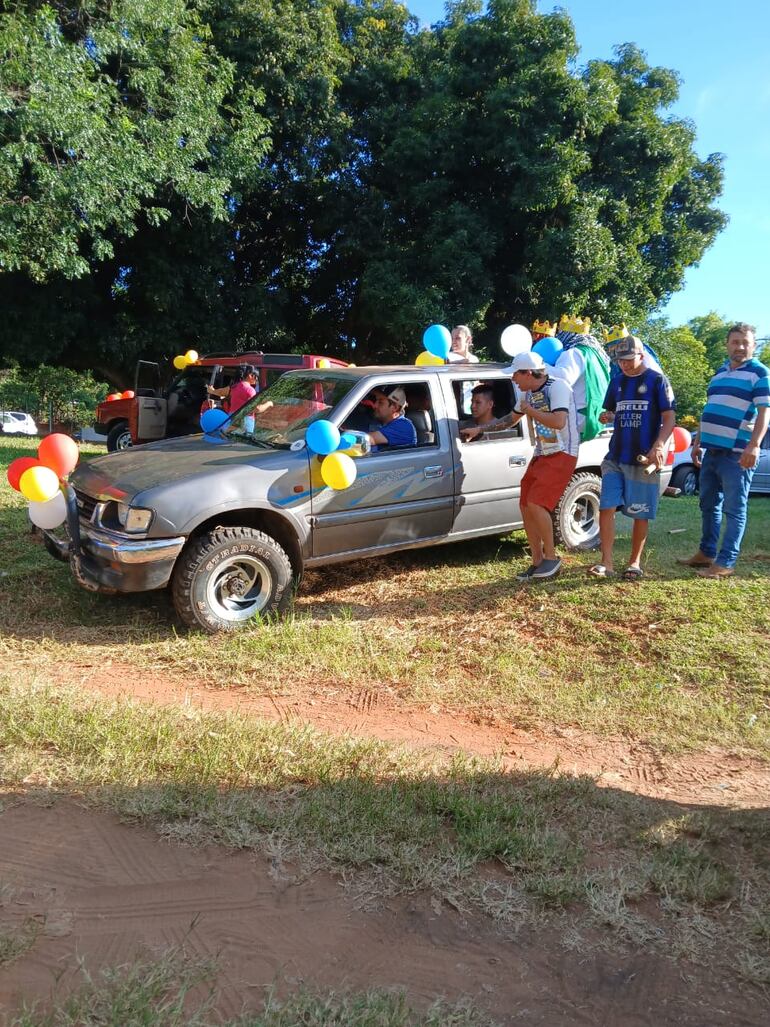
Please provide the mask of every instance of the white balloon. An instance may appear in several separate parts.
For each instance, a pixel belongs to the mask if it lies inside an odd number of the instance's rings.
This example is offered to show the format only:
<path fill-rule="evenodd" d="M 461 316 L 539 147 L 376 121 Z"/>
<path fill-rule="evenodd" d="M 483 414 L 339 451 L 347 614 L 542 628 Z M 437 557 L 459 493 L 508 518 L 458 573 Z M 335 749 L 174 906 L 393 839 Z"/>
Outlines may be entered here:
<path fill-rule="evenodd" d="M 532 337 L 530 331 L 524 325 L 518 324 L 513 324 L 505 328 L 502 333 L 500 341 L 502 350 L 509 356 L 514 357 L 521 353 L 529 351 L 532 345 Z"/>
<path fill-rule="evenodd" d="M 52 499 L 44 502 L 30 501 L 28 507 L 28 515 L 33 524 L 42 529 L 51 530 L 61 525 L 66 519 L 67 511 L 65 498 L 62 492 L 58 491 Z"/>

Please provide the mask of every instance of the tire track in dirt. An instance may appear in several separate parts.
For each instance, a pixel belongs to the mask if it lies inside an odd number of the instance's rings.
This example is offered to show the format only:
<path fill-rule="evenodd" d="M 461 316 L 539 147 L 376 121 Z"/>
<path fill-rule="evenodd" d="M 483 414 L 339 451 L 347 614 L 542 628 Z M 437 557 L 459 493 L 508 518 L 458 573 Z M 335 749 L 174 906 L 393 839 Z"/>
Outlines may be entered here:
<path fill-rule="evenodd" d="M 332 735 L 349 734 L 419 748 L 500 758 L 507 769 L 545 769 L 556 767 L 561 773 L 590 775 L 599 783 L 650 797 L 698 805 L 753 807 L 767 806 L 770 793 L 770 765 L 762 760 L 714 748 L 675 757 L 658 751 L 651 745 L 622 737 L 601 738 L 577 729 L 558 727 L 528 731 L 499 721 L 483 725 L 460 713 L 397 703 L 390 691 L 370 685 L 345 695 L 336 687 L 331 694 L 320 688 L 311 695 L 260 695 L 244 691 L 210 689 L 202 683 L 113 663 L 110 667 L 67 665 L 57 680 L 105 697 L 135 699 L 171 707 L 235 713 L 294 726 L 306 723 Z"/>
<path fill-rule="evenodd" d="M 79 965 L 92 975 L 101 968 L 125 964 L 182 944 L 188 955 L 218 960 L 216 1012 L 225 1019 L 259 1007 L 267 988 L 276 985 L 284 993 L 303 984 L 322 989 L 404 989 L 413 1004 L 424 1007 L 440 996 L 452 1001 L 468 996 L 501 1023 L 564 1026 L 605 1024 L 638 1027 L 739 1027 L 761 1022 L 766 1003 L 756 990 L 737 988 L 695 963 L 683 969 L 660 953 L 603 948 L 589 927 L 580 949 L 566 949 L 557 928 L 522 926 L 516 934 L 503 934 L 489 917 L 465 915 L 425 894 L 393 898 L 376 910 L 361 909 L 333 876 L 321 872 L 295 879 L 287 867 L 279 879 L 264 858 L 211 846 L 194 848 L 162 842 L 152 830 L 120 824 L 114 816 L 85 809 L 68 800 L 46 807 L 12 800 L 0 814 L 0 873 L 15 893 L 2 907 L 3 921 L 34 922 L 41 927 L 29 951 L 0 968 L 0 1016 L 13 1016 L 23 1003 L 58 1004 L 80 982 Z"/>

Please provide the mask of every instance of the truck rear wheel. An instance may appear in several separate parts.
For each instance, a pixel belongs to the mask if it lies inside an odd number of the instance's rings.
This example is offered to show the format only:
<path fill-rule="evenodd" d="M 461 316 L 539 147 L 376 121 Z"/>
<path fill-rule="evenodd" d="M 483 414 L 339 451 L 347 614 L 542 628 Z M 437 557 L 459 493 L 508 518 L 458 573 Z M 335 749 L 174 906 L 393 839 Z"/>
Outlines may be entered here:
<path fill-rule="evenodd" d="M 557 542 L 572 550 L 592 550 L 598 548 L 600 543 L 599 530 L 599 502 L 601 490 L 601 477 L 589 472 L 579 472 L 572 477 L 553 515 L 555 537 Z"/>
<path fill-rule="evenodd" d="M 107 437 L 107 446 L 108 452 L 112 452 L 128 448 L 133 445 L 132 438 L 127 421 L 121 421 L 114 425 L 110 430 Z"/>
<path fill-rule="evenodd" d="M 289 609 L 293 596 L 293 572 L 288 556 L 275 540 L 263 532 L 247 527 L 219 527 L 197 539 L 180 555 L 171 582 L 173 600 L 177 613 L 187 627 L 212 633 L 238 630 L 257 617 L 279 614 Z"/>

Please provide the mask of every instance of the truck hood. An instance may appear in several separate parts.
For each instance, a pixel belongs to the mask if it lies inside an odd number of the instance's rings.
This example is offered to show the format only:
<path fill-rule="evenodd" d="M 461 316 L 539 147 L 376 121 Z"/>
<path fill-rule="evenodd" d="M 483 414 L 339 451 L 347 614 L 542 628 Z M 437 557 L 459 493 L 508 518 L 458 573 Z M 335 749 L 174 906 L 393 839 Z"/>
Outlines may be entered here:
<path fill-rule="evenodd" d="M 310 494 L 310 463 L 308 450 L 263 449 L 251 444 L 218 437 L 193 436 L 155 443 L 109 454 L 77 468 L 70 481 L 75 488 L 99 500 L 114 500 L 154 511 L 148 537 L 168 537 L 188 534 L 200 522 L 231 510 L 264 508 L 283 509 L 305 501 Z"/>
<path fill-rule="evenodd" d="M 285 450 L 268 450 L 246 443 L 216 437 L 210 440 L 203 436 L 188 436 L 180 439 L 166 440 L 108 454 L 79 465 L 69 480 L 74 487 L 98 499 L 113 499 L 129 502 L 140 493 L 161 485 L 167 485 L 195 477 L 204 478 L 244 466 L 252 467 L 259 466 L 272 467 L 278 462 L 284 466 L 296 455 Z"/>

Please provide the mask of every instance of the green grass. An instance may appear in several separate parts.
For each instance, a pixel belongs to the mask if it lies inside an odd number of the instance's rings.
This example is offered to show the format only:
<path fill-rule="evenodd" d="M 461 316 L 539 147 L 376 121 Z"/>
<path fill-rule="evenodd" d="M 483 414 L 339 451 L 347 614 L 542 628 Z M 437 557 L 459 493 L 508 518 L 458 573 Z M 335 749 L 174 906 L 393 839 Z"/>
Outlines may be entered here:
<path fill-rule="evenodd" d="M 86 975 L 81 988 L 51 1013 L 30 1010 L 11 1020 L 9 1027 L 127 1027 L 460 1027 L 494 1027 L 491 1021 L 468 1005 L 437 1003 L 422 1012 L 411 1007 L 403 994 L 373 991 L 362 994 L 335 993 L 319 994 L 304 990 L 281 999 L 271 994 L 265 1002 L 262 1011 L 226 1021 L 212 1014 L 211 999 L 215 992 L 216 965 L 191 959 L 182 952 L 171 951 L 158 958 L 103 971 L 96 978 Z M 196 997 L 208 988 L 211 994 L 204 998 Z"/>
<path fill-rule="evenodd" d="M 384 689 L 407 704 L 437 704 L 526 726 L 543 721 L 573 725 L 598 733 L 625 733 L 675 749 L 716 745 L 770 755 L 770 599 L 768 550 L 770 498 L 751 500 L 750 523 L 736 579 L 708 583 L 674 564 L 674 555 L 696 549 L 700 522 L 696 499 L 663 500 L 646 555 L 647 578 L 639 584 L 595 582 L 583 575 L 593 555 L 568 555 L 564 576 L 545 586 L 518 587 L 513 573 L 524 558 L 523 537 L 440 547 L 327 568 L 306 575 L 292 615 L 282 622 L 216 638 L 179 631 L 166 592 L 106 598 L 79 590 L 67 571 L 29 537 L 23 499 L 2 478 L 0 489 L 0 654 L 6 667 L 35 668 L 42 679 L 61 680 L 69 665 L 97 666 L 108 661 L 199 680 L 214 687 L 238 686 L 260 692 Z M 35 450 L 31 441 L 0 439 L 0 456 L 5 461 Z M 628 549 L 628 525 L 621 519 L 620 555 Z M 101 450 L 84 448 L 84 458 Z"/>
<path fill-rule="evenodd" d="M 767 811 L 716 809 L 698 811 L 596 786 L 592 779 L 531 772 L 505 772 L 495 763 L 399 750 L 379 742 L 327 737 L 313 730 L 211 715 L 84 699 L 73 693 L 6 684 L 0 685 L 0 784 L 16 794 L 38 786 L 47 799 L 66 794 L 116 812 L 127 821 L 152 825 L 167 838 L 263 851 L 312 869 L 355 874 L 359 890 L 377 895 L 426 889 L 461 909 L 481 911 L 511 925 L 542 923 L 544 915 L 567 917 L 582 928 L 610 926 L 621 940 L 654 944 L 689 958 L 710 959 L 704 940 L 718 938 L 734 972 L 757 982 L 770 971 L 766 910 L 770 907 L 770 821 Z M 701 936 L 691 925 L 706 922 L 709 930 Z"/>

